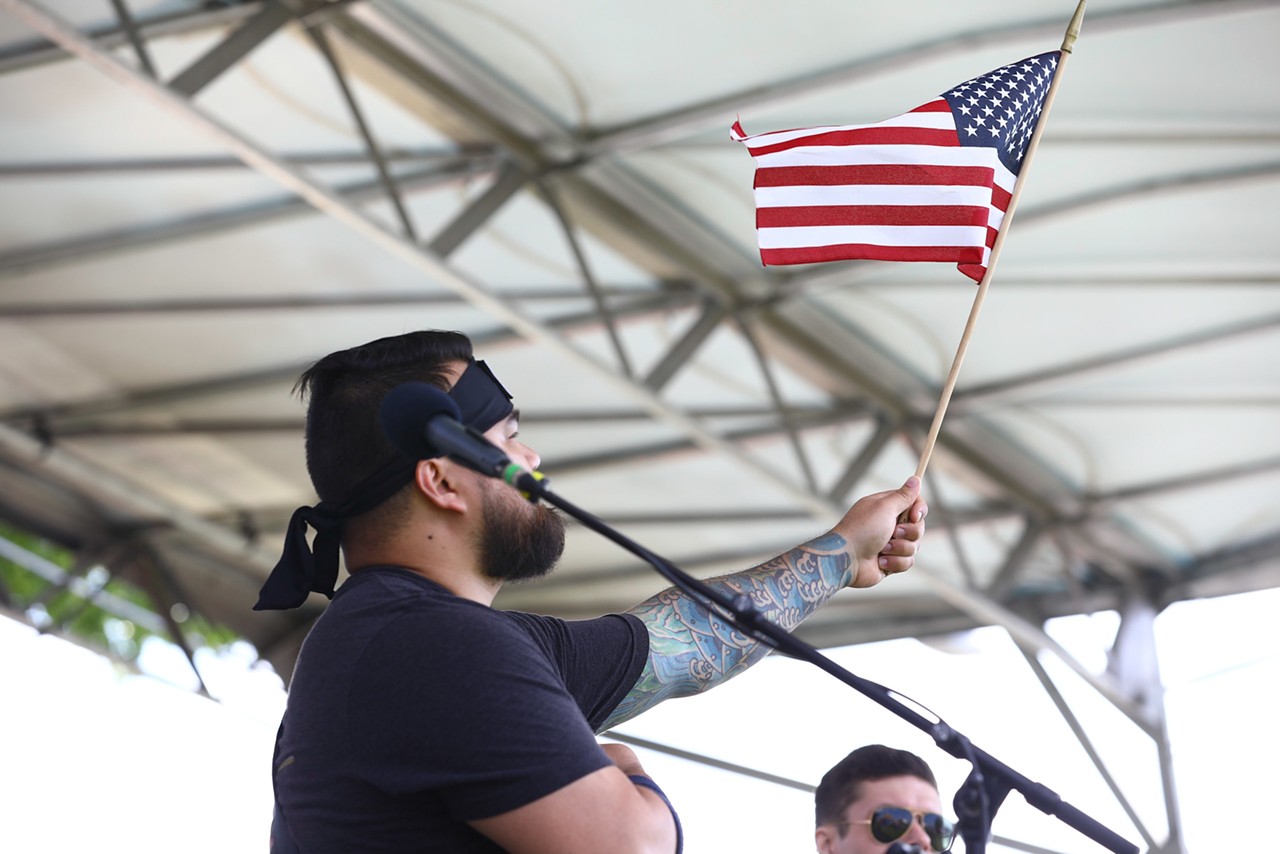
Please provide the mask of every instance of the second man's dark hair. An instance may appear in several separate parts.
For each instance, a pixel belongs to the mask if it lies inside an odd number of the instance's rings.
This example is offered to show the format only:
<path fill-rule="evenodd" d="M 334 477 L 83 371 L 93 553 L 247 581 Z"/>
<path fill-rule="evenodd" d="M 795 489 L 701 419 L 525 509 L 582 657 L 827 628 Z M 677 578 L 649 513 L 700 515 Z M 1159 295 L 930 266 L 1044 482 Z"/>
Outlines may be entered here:
<path fill-rule="evenodd" d="M 861 784 L 892 777 L 905 776 L 917 777 L 937 789 L 937 784 L 933 773 L 925 761 L 911 752 L 876 744 L 864 746 L 851 752 L 825 774 L 815 792 L 816 825 L 841 823 L 845 809 L 859 797 Z"/>

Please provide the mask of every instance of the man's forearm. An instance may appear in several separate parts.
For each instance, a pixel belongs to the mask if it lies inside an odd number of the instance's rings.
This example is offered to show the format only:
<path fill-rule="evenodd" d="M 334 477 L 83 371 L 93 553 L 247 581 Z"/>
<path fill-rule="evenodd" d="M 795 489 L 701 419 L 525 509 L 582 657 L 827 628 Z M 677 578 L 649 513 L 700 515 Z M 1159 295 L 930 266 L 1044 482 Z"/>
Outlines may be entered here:
<path fill-rule="evenodd" d="M 644 622 L 649 634 L 649 658 L 639 680 L 604 725 L 606 729 L 633 717 L 665 699 L 696 694 L 741 672 L 767 655 L 770 648 L 736 630 L 675 588 L 668 588 L 630 611 Z M 736 595 L 747 594 L 755 608 L 766 618 L 789 632 L 852 580 L 852 571 L 845 538 L 831 532 L 758 566 L 708 581 L 707 585 Z"/>

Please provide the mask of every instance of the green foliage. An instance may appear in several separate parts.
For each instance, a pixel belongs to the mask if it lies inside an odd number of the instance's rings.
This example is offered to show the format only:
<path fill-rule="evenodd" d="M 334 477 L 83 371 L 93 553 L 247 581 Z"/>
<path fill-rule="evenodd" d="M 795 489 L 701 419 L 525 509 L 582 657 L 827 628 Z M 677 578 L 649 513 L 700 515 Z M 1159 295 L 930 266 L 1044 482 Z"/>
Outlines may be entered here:
<path fill-rule="evenodd" d="M 159 635 L 133 622 L 109 613 L 71 590 L 54 584 L 27 568 L 0 557 L 0 585 L 7 594 L 10 608 L 31 615 L 34 620 L 47 626 L 58 626 L 61 632 L 97 648 L 109 650 L 126 660 L 135 660 L 146 637 L 157 636 L 167 640 L 167 635 Z M 239 639 L 238 635 L 226 627 L 213 623 L 198 615 L 174 615 L 183 626 L 184 637 L 194 647 L 224 648 Z M 75 560 L 74 554 L 65 548 L 0 522 L 0 536 L 70 572 Z M 84 580 L 92 591 L 102 590 L 116 597 L 148 610 L 155 610 L 148 594 L 133 584 L 106 576 L 105 571 L 91 571 Z"/>
<path fill-rule="evenodd" d="M 184 631 L 187 637 L 197 646 L 204 646 L 219 650 L 223 650 L 240 639 L 239 635 L 227 627 L 211 622 L 199 615 L 193 615 L 184 625 Z"/>

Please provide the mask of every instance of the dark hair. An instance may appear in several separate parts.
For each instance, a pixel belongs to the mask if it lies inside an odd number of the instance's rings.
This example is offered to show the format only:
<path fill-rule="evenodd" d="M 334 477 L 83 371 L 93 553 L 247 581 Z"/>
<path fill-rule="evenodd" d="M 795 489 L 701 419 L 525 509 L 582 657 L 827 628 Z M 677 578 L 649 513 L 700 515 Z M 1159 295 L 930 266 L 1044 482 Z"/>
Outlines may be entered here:
<path fill-rule="evenodd" d="M 406 381 L 423 381 L 447 391 L 449 384 L 445 370 L 450 363 L 472 359 L 472 342 L 460 332 L 425 330 L 380 339 L 323 357 L 303 373 L 294 388 L 308 401 L 305 437 L 306 463 L 315 491 L 322 501 L 339 502 L 348 496 L 356 485 L 394 457 L 395 450 L 383 434 L 378 419 L 380 404 L 388 391 Z"/>
<path fill-rule="evenodd" d="M 849 805 L 858 799 L 862 783 L 900 776 L 913 776 L 925 781 L 936 790 L 937 784 L 932 771 L 924 760 L 910 752 L 877 744 L 861 747 L 851 752 L 825 774 L 815 792 L 816 825 L 839 823 Z"/>

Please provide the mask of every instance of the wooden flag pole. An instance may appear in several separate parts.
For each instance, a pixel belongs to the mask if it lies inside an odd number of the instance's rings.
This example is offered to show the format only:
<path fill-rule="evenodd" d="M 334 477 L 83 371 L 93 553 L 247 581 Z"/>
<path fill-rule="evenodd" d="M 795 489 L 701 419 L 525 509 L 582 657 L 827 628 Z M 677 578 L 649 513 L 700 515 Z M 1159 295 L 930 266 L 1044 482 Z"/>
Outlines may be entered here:
<path fill-rule="evenodd" d="M 986 270 L 978 286 L 978 290 L 949 373 L 942 391 L 940 401 L 923 448 L 915 475 L 923 480 L 951 396 L 1004 242 L 1009 232 L 1026 174 L 1042 133 L 1068 58 L 1078 37 L 1086 0 L 1081 0 L 1070 22 L 1061 48 L 1062 54 L 1033 135 L 1024 157 L 1023 163 L 1000 228 L 993 245 Z"/>

